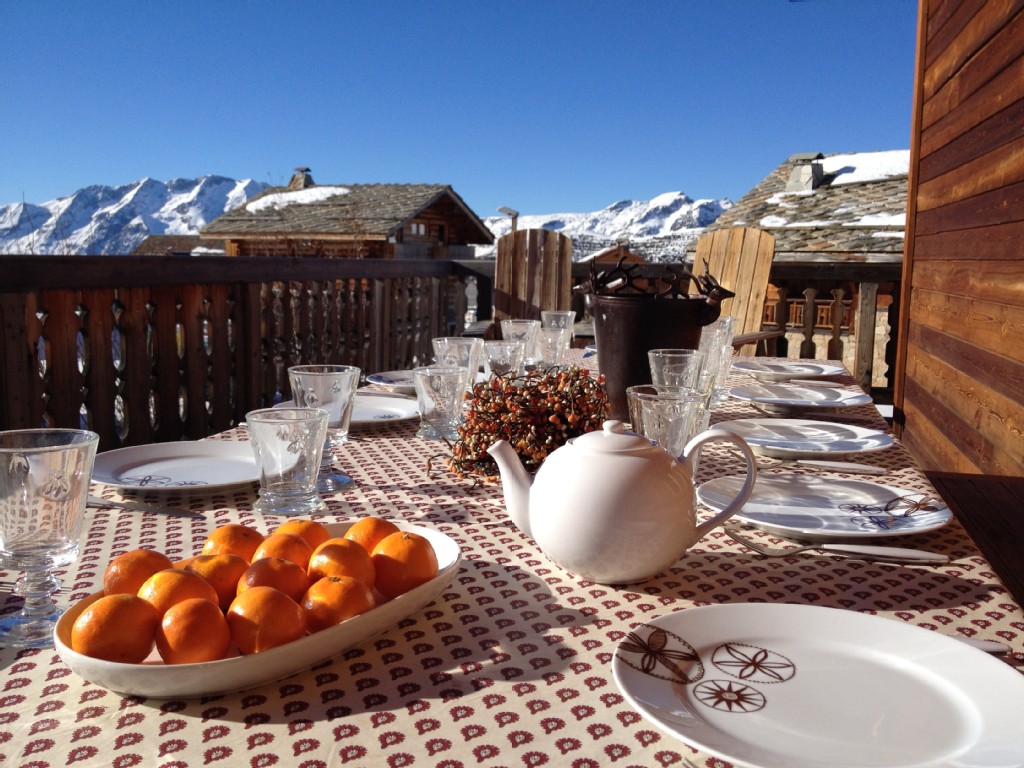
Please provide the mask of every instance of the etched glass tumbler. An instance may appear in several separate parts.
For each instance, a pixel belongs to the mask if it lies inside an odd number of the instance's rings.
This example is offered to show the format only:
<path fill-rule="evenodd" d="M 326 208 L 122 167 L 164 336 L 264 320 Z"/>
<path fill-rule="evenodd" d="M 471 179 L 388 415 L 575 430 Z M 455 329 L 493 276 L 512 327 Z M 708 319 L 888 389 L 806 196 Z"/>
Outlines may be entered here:
<path fill-rule="evenodd" d="M 701 351 L 689 349 L 651 349 L 648 353 L 652 384 L 662 386 L 681 386 L 692 387 L 696 385 L 704 364 L 705 356 Z"/>
<path fill-rule="evenodd" d="M 317 479 L 327 434 L 329 414 L 325 409 L 294 407 L 260 409 L 246 414 L 246 421 L 260 479 L 259 499 L 253 504 L 253 509 L 263 513 L 287 515 L 310 514 L 322 510 L 326 504 L 317 492 Z"/>
<path fill-rule="evenodd" d="M 466 393 L 468 372 L 466 368 L 456 367 L 427 366 L 413 369 L 421 426 L 416 436 L 428 440 L 455 440 L 458 436 L 457 426 L 463 421 L 463 411 L 462 407 Z"/>
<path fill-rule="evenodd" d="M 97 434 L 89 431 L 66 429 L 28 429 L 0 432 L 0 566 L 24 573 L 15 590 L 25 599 L 21 612 L 0 618 L 0 646 L 27 648 L 51 646 L 54 626 L 60 613 L 50 596 L 59 588 L 52 570 L 69 564 L 77 559 L 88 494 L 99 438 Z"/>
<path fill-rule="evenodd" d="M 328 494 L 343 490 L 354 483 L 352 478 L 333 469 L 333 450 L 347 441 L 361 369 L 356 366 L 324 364 L 311 364 L 289 367 L 288 372 L 293 401 L 298 407 L 321 408 L 328 412 L 328 428 L 317 480 L 317 491 Z"/>

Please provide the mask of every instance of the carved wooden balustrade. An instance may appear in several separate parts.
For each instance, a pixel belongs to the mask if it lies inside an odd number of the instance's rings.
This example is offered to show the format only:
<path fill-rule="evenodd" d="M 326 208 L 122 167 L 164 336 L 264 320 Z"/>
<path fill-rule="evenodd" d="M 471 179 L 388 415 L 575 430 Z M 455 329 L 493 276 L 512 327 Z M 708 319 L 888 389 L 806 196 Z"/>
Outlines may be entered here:
<path fill-rule="evenodd" d="M 28 256 L 0 256 L 0 429 L 44 426 L 87 427 L 101 434 L 101 451 L 127 445 L 206 437 L 244 420 L 247 411 L 289 398 L 286 370 L 289 365 L 312 362 L 354 364 L 369 372 L 407 368 L 431 359 L 431 337 L 461 333 L 467 309 L 467 286 L 473 295 L 478 317 L 490 317 L 494 261 L 396 260 L 330 260 L 293 258 Z M 882 395 L 891 390 L 891 372 L 878 370 L 879 360 L 890 361 L 894 334 L 875 341 L 877 318 L 889 314 L 889 326 L 895 329 L 900 265 L 776 263 L 770 279 L 779 297 L 769 321 L 786 325 L 797 343 L 780 340 L 779 355 L 820 358 L 816 346 L 826 344 L 825 356 L 842 359 L 851 338 L 855 344 L 855 372 L 864 387 Z M 580 283 L 590 274 L 587 264 L 574 264 L 574 278 Z M 643 265 L 655 277 L 663 266 Z"/>
<path fill-rule="evenodd" d="M 315 362 L 354 364 L 369 372 L 407 368 L 430 358 L 432 337 L 460 332 L 465 300 L 451 262 L 185 257 L 0 256 L 0 429 L 44 426 L 87 427 L 101 434 L 101 451 L 125 445 L 204 437 L 243 421 L 248 410 L 289 398 L 286 370 L 292 364 Z"/>

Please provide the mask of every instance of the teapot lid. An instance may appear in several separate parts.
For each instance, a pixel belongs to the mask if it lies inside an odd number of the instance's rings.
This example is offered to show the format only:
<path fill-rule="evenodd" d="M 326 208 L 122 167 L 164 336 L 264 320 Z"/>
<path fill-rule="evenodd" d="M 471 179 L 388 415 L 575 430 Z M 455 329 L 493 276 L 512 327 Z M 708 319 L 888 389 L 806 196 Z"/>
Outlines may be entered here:
<path fill-rule="evenodd" d="M 578 447 L 582 447 L 587 450 L 608 453 L 616 453 L 646 451 L 652 450 L 655 446 L 651 441 L 629 430 L 628 425 L 618 420 L 605 420 L 601 430 L 587 433 L 575 438 L 573 444 Z"/>

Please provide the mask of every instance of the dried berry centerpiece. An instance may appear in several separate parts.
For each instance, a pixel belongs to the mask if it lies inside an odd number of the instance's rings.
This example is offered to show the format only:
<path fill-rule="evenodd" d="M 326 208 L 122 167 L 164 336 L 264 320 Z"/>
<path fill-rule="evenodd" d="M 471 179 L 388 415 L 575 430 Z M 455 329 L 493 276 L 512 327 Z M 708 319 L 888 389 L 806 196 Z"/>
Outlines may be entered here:
<path fill-rule="evenodd" d="M 495 480 L 499 474 L 495 462 L 486 451 L 497 440 L 504 439 L 512 445 L 527 470 L 534 472 L 547 456 L 571 438 L 599 429 L 608 415 L 608 403 L 603 376 L 592 377 L 589 370 L 576 366 L 534 372 L 521 376 L 494 376 L 473 386 L 464 423 L 458 427 L 459 437 L 452 447 L 453 455 L 448 460 L 449 469 L 461 477 L 472 476 Z"/>

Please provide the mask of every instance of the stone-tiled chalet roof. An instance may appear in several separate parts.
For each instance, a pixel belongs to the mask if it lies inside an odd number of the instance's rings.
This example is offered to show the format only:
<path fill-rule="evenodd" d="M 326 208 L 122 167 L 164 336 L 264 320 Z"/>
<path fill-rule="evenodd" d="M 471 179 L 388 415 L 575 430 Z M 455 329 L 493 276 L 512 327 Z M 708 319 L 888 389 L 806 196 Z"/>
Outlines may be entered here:
<path fill-rule="evenodd" d="M 283 187 L 270 188 L 210 223 L 201 232 L 202 238 L 231 239 L 245 239 L 306 237 L 328 239 L 368 238 L 385 240 L 427 208 L 447 201 L 467 217 L 467 242 L 485 244 L 494 242 L 491 232 L 450 186 L 433 184 L 356 184 L 352 185 L 320 185 L 294 191 Z"/>
<path fill-rule="evenodd" d="M 898 151 L 823 156 L 816 154 L 794 155 L 781 164 L 731 208 L 720 216 L 707 230 L 736 226 L 753 226 L 769 231 L 776 239 L 775 259 L 786 261 L 848 260 L 852 261 L 897 262 L 903 258 L 909 151 Z M 795 168 L 811 162 L 821 163 L 822 175 L 817 187 L 809 191 L 787 192 L 787 184 Z"/>

